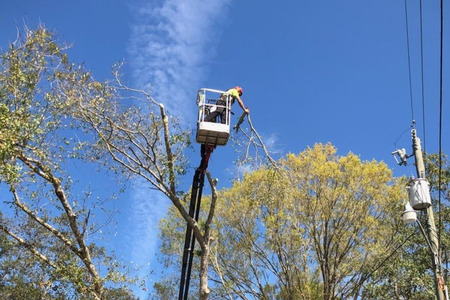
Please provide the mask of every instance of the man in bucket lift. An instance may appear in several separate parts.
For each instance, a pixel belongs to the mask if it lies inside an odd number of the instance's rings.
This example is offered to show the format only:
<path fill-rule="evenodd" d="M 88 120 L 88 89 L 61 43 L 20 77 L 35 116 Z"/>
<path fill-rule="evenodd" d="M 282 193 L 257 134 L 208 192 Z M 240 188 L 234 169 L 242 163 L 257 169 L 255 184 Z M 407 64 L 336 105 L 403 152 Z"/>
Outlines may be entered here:
<path fill-rule="evenodd" d="M 241 98 L 239 97 L 243 95 L 243 90 L 241 87 L 237 86 L 235 87 L 230 89 L 225 92 L 231 96 L 231 99 L 230 108 L 236 99 L 237 100 L 240 106 L 247 115 L 249 113 L 249 109 L 245 107 L 243 102 Z M 224 124 L 226 123 L 226 112 L 225 107 L 217 107 L 215 111 L 212 112 L 205 116 L 204 121 L 208 122 L 215 121 L 218 116 L 220 116 L 221 123 Z M 220 98 L 218 99 L 216 104 L 220 106 L 226 106 L 227 95 L 226 94 L 222 94 Z"/>

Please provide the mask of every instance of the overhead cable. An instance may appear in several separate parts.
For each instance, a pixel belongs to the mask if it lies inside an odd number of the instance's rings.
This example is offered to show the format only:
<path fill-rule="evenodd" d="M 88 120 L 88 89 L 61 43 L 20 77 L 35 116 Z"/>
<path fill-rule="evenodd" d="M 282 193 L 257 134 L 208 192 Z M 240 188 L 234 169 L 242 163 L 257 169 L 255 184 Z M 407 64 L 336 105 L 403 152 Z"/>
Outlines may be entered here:
<path fill-rule="evenodd" d="M 411 109 L 411 115 L 413 121 L 414 119 L 414 112 L 413 103 L 412 88 L 411 69 L 410 49 L 409 37 L 408 14 L 407 4 L 407 0 L 404 1 L 405 5 L 405 12 L 406 30 L 407 46 L 407 50 L 409 78 L 410 99 Z"/>

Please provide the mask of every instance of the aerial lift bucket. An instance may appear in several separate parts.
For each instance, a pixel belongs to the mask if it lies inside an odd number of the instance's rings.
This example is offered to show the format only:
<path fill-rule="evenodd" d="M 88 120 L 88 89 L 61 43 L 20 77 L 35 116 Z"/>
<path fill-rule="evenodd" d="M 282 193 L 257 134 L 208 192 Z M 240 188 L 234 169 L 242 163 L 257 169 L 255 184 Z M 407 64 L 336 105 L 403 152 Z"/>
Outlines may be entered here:
<path fill-rule="evenodd" d="M 198 113 L 197 126 L 196 141 L 201 144 L 217 146 L 217 145 L 222 146 L 227 144 L 230 134 L 230 123 L 231 107 L 230 95 L 223 91 L 213 89 L 203 88 L 198 91 L 197 96 Z M 220 117 L 210 121 L 204 121 L 208 114 L 213 113 L 219 109 L 224 111 L 225 120 L 220 120 Z M 222 96 L 226 97 L 225 105 L 218 105 L 216 101 Z"/>

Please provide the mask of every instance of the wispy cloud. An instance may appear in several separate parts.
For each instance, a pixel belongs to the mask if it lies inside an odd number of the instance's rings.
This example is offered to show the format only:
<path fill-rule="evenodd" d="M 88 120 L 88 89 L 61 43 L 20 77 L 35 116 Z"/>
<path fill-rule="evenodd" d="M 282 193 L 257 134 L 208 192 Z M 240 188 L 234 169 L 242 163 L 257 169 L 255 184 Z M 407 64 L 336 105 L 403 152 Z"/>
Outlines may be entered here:
<path fill-rule="evenodd" d="M 132 34 L 129 47 L 129 53 L 135 86 L 151 91 L 156 100 L 164 103 L 170 113 L 182 118 L 182 122 L 194 118 L 196 113 L 195 104 L 196 92 L 208 71 L 208 63 L 215 55 L 215 46 L 219 41 L 222 22 L 225 20 L 230 0 L 166 0 L 164 1 L 151 1 L 134 9 L 136 23 L 132 25 Z M 149 259 L 154 259 L 157 249 L 158 220 L 166 214 L 170 201 L 154 192 L 149 195 L 150 188 L 135 184 L 132 200 L 132 224 L 130 235 L 137 244 L 132 247 L 132 259 L 141 265 L 145 265 Z"/>
<path fill-rule="evenodd" d="M 133 69 L 134 77 L 139 85 L 152 91 L 157 100 L 163 102 L 170 111 L 179 116 L 193 116 L 196 110 L 191 108 L 195 102 L 195 94 L 199 84 L 208 72 L 208 61 L 214 56 L 215 48 L 220 36 L 220 26 L 225 19 L 230 0 L 193 0 L 189 1 L 181 0 L 165 0 L 159 6 L 155 6 L 154 2 L 144 5 L 136 10 L 136 24 L 132 26 L 132 37 L 129 49 Z"/>
<path fill-rule="evenodd" d="M 123 216 L 119 233 L 121 237 L 120 244 L 116 244 L 116 253 L 120 253 L 122 259 L 130 265 L 131 275 L 139 277 L 146 282 L 146 288 L 141 287 L 140 283 L 132 288 L 136 296 L 142 299 L 147 299 L 147 288 L 151 289 L 154 281 L 151 275 L 157 266 L 157 260 L 155 256 L 158 250 L 159 245 L 158 236 L 158 225 L 159 221 L 167 212 L 168 207 L 170 203 L 161 193 L 152 192 L 150 185 L 142 179 L 132 181 L 130 197 L 120 204 L 120 214 Z"/>
<path fill-rule="evenodd" d="M 157 249 L 158 243 L 157 234 L 158 222 L 167 212 L 169 201 L 159 193 L 149 193 L 151 187 L 142 180 L 138 180 L 132 184 L 133 192 L 130 203 L 130 210 L 128 222 L 133 225 L 130 233 L 131 237 L 131 241 L 135 243 L 131 250 L 131 257 L 134 262 L 143 266 L 149 264 Z"/>

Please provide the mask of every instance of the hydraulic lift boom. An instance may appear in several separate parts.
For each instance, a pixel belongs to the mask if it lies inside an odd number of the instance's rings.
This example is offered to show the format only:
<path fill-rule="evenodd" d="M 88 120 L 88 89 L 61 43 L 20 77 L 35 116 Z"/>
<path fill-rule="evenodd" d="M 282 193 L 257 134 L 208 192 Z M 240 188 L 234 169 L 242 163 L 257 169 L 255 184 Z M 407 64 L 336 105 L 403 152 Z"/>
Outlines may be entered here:
<path fill-rule="evenodd" d="M 192 185 L 189 212 L 189 216 L 193 218 L 198 222 L 203 188 L 205 175 L 209 159 L 215 147 L 212 145 L 202 146 L 202 160 L 194 175 Z M 194 255 L 195 239 L 194 233 L 190 225 L 188 223 L 186 231 L 185 240 L 182 263 L 182 270 L 181 275 L 179 295 L 178 300 L 187 300 L 193 260 Z"/>

